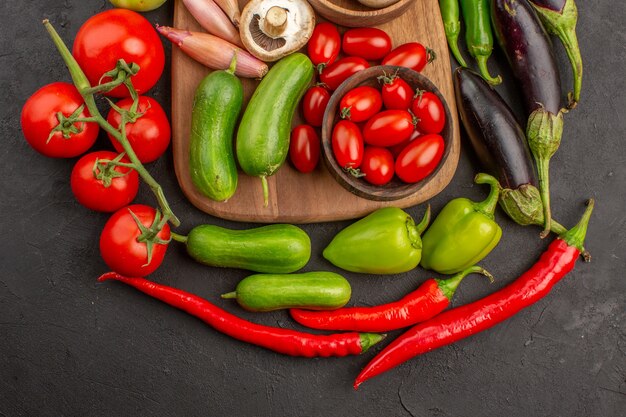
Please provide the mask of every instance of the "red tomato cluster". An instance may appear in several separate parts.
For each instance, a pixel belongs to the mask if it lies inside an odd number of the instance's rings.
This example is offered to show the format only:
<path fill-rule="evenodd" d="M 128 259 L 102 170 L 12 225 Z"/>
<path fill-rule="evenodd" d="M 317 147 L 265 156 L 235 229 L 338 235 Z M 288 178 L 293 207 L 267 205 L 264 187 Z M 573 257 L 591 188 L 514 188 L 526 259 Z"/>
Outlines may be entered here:
<path fill-rule="evenodd" d="M 292 133 L 292 141 L 290 147 L 290 158 L 294 166 L 301 172 L 311 172 L 319 161 L 319 131 L 315 129 L 322 126 L 324 113 L 333 91 L 352 75 L 375 64 L 404 66 L 420 72 L 434 58 L 430 50 L 417 42 L 406 43 L 393 49 L 391 37 L 383 30 L 376 28 L 359 28 L 349 29 L 342 36 L 335 24 L 324 22 L 316 26 L 307 46 L 308 55 L 318 72 L 319 83 L 310 88 L 305 94 L 302 100 L 302 112 L 307 128 L 298 125 Z M 402 110 L 404 119 L 398 121 L 397 129 L 404 130 L 397 135 L 404 140 L 409 137 L 404 134 L 413 128 L 413 118 L 409 113 L 414 93 L 405 81 L 394 77 L 381 91 L 368 87 L 359 87 L 343 97 L 340 106 L 343 112 L 342 117 L 354 124 L 369 120 L 379 112 L 383 106 L 388 110 Z M 342 138 L 336 146 L 342 154 L 341 160 L 353 162 L 351 158 L 356 151 L 363 157 L 363 137 L 360 147 L 351 146 L 353 139 L 347 139 L 347 135 L 352 135 L 356 128 L 361 136 L 361 130 L 355 125 L 347 128 L 345 123 L 338 126 Z M 370 152 L 365 156 L 377 154 L 377 160 L 389 159 L 386 152 Z M 366 130 L 368 135 L 377 129 L 378 123 Z M 371 169 L 369 179 L 375 177 Z"/>
<path fill-rule="evenodd" d="M 396 76 L 385 76 L 380 79 L 383 84 L 381 91 L 371 87 L 357 87 L 347 92 L 340 102 L 339 115 L 342 119 L 335 126 L 331 136 L 333 152 L 338 164 L 348 172 L 363 178 L 371 184 L 382 185 L 389 183 L 395 175 L 403 182 L 414 183 L 423 179 L 435 170 L 442 158 L 445 146 L 441 133 L 445 125 L 445 111 L 439 97 L 431 92 L 419 91 L 415 94 L 407 82 Z"/>

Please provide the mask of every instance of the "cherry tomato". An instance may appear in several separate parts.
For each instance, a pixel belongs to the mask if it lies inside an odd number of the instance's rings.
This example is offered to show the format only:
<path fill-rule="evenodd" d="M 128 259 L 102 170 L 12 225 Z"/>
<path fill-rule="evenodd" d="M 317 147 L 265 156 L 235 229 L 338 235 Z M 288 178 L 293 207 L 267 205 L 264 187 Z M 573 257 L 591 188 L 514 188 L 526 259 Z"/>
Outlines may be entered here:
<path fill-rule="evenodd" d="M 308 173 L 314 170 L 318 163 L 320 154 L 320 140 L 314 128 L 308 125 L 297 125 L 292 131 L 290 140 L 289 151 L 290 159 L 297 170 L 303 173 Z"/>
<path fill-rule="evenodd" d="M 406 147 L 410 143 L 414 140 L 421 136 L 421 132 L 417 130 L 415 130 L 408 139 L 389 148 L 389 149 L 394 157 L 396 159 L 399 155 Z"/>
<path fill-rule="evenodd" d="M 439 164 L 443 156 L 445 144 L 443 139 L 440 135 L 434 134 L 427 134 L 420 137 L 410 143 L 400 154 L 396 160 L 395 167 L 396 175 L 403 181 L 409 183 L 414 183 L 423 179 L 432 173 Z"/>
<path fill-rule="evenodd" d="M 340 84 L 352 75 L 364 69 L 369 68 L 369 64 L 365 59 L 358 57 L 347 57 L 336 61 L 332 64 L 323 69 L 320 75 L 320 81 L 328 86 L 329 90 L 334 90 L 338 88 Z"/>
<path fill-rule="evenodd" d="M 385 148 L 373 146 L 366 146 L 363 155 L 363 161 L 360 167 L 361 172 L 366 175 L 363 178 L 370 183 L 376 185 L 383 185 L 388 183 L 394 177 L 394 161 L 393 156 L 389 150 Z"/>
<path fill-rule="evenodd" d="M 320 86 L 314 86 L 308 89 L 303 97 L 302 102 L 302 109 L 304 118 L 307 123 L 312 126 L 319 127 L 322 125 L 324 113 L 331 96 L 328 90 Z"/>
<path fill-rule="evenodd" d="M 418 72 L 422 71 L 426 65 L 434 60 L 434 54 L 431 50 L 416 42 L 411 42 L 399 46 L 392 50 L 382 61 L 382 65 L 392 65 L 410 68 Z"/>
<path fill-rule="evenodd" d="M 106 212 L 113 212 L 131 203 L 137 193 L 139 186 L 139 177 L 137 171 L 131 168 L 116 166 L 111 166 L 107 169 L 101 170 L 100 167 L 104 168 L 107 162 L 115 159 L 119 155 L 109 151 L 97 151 L 85 155 L 76 162 L 71 174 L 71 189 L 78 202 L 89 209 Z M 130 163 L 127 157 L 123 157 L 119 162 Z"/>
<path fill-rule="evenodd" d="M 341 117 L 356 122 L 361 122 L 367 120 L 380 111 L 383 103 L 381 93 L 375 88 L 367 86 L 360 86 L 351 90 L 342 97 L 339 106 Z"/>
<path fill-rule="evenodd" d="M 382 59 L 392 50 L 392 43 L 391 39 L 387 33 L 380 29 L 374 28 L 357 28 L 348 30 L 343 34 L 342 48 L 344 53 L 350 56 L 355 56 L 363 58 L 370 61 L 377 61 Z"/>
<path fill-rule="evenodd" d="M 154 224 L 156 210 L 148 206 L 136 204 L 124 207 L 113 214 L 105 225 L 100 238 L 100 250 L 102 258 L 111 269 L 117 273 L 131 277 L 143 277 L 155 271 L 161 264 L 165 255 L 168 244 L 155 242 L 152 246 L 150 259 L 148 259 L 148 244 L 138 240 L 143 234 L 134 218 L 133 214 L 145 228 L 157 228 Z M 161 242 L 169 242 L 170 236 L 170 225 L 166 223 L 156 235 Z"/>
<path fill-rule="evenodd" d="M 378 146 L 389 147 L 397 144 L 409 138 L 414 130 L 413 117 L 408 111 L 402 110 L 386 110 L 375 115 L 367 122 L 363 130 L 363 137 L 366 144 Z"/>
<path fill-rule="evenodd" d="M 64 158 L 75 157 L 87 151 L 94 143 L 98 135 L 99 127 L 96 122 L 75 122 L 71 124 L 66 120 L 67 128 L 57 131 L 50 137 L 51 131 L 56 128 L 61 128 L 58 113 L 62 113 L 65 118 L 70 117 L 80 106 L 84 105 L 83 99 L 72 83 L 56 82 L 42 87 L 31 96 L 23 106 L 21 116 L 21 127 L 26 140 L 37 152 L 49 157 Z M 75 117 L 84 118 L 91 116 L 86 107 Z"/>
<path fill-rule="evenodd" d="M 400 77 L 397 76 L 383 77 L 382 95 L 382 99 L 386 109 L 407 110 L 410 108 L 413 98 L 414 93 L 410 85 Z"/>
<path fill-rule="evenodd" d="M 139 72 L 131 78 L 134 87 L 140 95 L 154 86 L 162 74 L 165 63 L 164 50 L 160 39 L 156 31 L 147 19 L 135 12 L 123 9 L 112 9 L 97 14 L 88 19 L 81 27 L 76 36 L 73 47 L 73 55 L 85 73 L 92 86 L 98 85 L 103 74 L 115 68 L 119 59 L 124 59 L 127 64 L 136 63 L 140 68 Z M 105 94 L 114 97 L 126 97 L 130 96 L 126 87 L 122 85 Z M 102 82 L 112 81 L 107 77 Z"/>
<path fill-rule="evenodd" d="M 440 133 L 444 128 L 446 119 L 444 107 L 438 96 L 431 92 L 419 91 L 412 103 L 411 110 L 418 120 L 415 127 L 422 133 Z"/>
<path fill-rule="evenodd" d="M 131 146 L 142 163 L 149 163 L 159 158 L 166 150 L 169 145 L 171 136 L 171 126 L 163 109 L 157 101 L 150 97 L 144 96 L 140 96 L 136 113 L 137 116 L 134 122 L 128 122 L 126 125 L 126 132 L 127 138 Z M 106 120 L 117 129 L 121 123 L 121 114 L 111 107 Z M 132 98 L 126 98 L 116 103 L 117 106 L 124 110 L 130 110 L 133 102 Z M 123 146 L 109 133 L 109 137 L 115 149 L 119 152 L 123 152 Z"/>
<path fill-rule="evenodd" d="M 314 65 L 317 66 L 321 65 L 324 66 L 332 64 L 337 58 L 340 51 L 341 43 L 341 38 L 338 30 L 336 26 L 330 23 L 324 22 L 316 25 L 310 38 L 307 47 L 308 55 Z"/>
<path fill-rule="evenodd" d="M 343 168 L 351 168 L 356 169 L 362 164 L 364 146 L 361 132 L 355 123 L 347 120 L 341 120 L 334 127 L 332 135 L 332 144 L 333 152 L 338 163 Z"/>

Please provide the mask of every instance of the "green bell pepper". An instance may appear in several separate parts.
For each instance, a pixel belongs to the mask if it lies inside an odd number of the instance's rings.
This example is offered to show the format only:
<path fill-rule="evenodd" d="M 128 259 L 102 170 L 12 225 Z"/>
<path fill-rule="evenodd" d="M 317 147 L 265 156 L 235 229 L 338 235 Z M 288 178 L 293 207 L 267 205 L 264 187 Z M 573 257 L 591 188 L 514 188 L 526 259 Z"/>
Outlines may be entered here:
<path fill-rule="evenodd" d="M 475 179 L 476 184 L 488 184 L 492 187 L 490 193 L 484 201 L 476 203 L 466 198 L 459 198 L 451 200 L 442 210 L 422 238 L 423 246 L 423 256 L 421 262 L 421 267 L 445 274 L 454 274 L 476 264 L 488 255 L 495 247 L 499 243 L 502 233 L 500 226 L 494 220 L 494 213 L 498 200 L 500 188 L 497 180 L 492 176 L 485 174 L 478 174 Z"/>
<path fill-rule="evenodd" d="M 362 219 L 347 227 L 337 234 L 323 252 L 323 256 L 336 266 L 348 271 L 377 274 L 393 274 L 405 272 L 414 269 L 420 262 L 422 249 L 421 234 L 427 227 L 430 219 L 430 206 L 428 206 L 424 217 L 420 223 L 416 225 L 412 217 L 401 209 L 393 207 L 387 207 L 379 209 Z"/>

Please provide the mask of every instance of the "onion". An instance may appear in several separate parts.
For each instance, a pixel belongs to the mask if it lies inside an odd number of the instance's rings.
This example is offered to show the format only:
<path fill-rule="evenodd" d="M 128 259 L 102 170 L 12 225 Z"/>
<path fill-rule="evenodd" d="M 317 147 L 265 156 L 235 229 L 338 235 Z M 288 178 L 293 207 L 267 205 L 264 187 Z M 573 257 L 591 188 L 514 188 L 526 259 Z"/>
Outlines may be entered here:
<path fill-rule="evenodd" d="M 188 10 L 203 28 L 208 32 L 240 47 L 244 47 L 240 37 L 239 32 L 231 22 L 228 17 L 216 3 L 212 0 L 182 0 Z"/>
<path fill-rule="evenodd" d="M 245 78 L 262 78 L 268 71 L 268 66 L 245 50 L 230 43 L 216 36 L 204 33 L 187 31 L 169 27 L 156 25 L 158 32 L 169 39 L 173 43 L 177 45 L 182 51 L 197 61 L 210 68 L 224 70 L 229 68 L 234 53 L 237 53 L 237 63 L 235 74 Z"/>
<path fill-rule="evenodd" d="M 239 6 L 237 0 L 214 0 L 229 18 L 236 27 L 239 27 L 240 11 Z"/>

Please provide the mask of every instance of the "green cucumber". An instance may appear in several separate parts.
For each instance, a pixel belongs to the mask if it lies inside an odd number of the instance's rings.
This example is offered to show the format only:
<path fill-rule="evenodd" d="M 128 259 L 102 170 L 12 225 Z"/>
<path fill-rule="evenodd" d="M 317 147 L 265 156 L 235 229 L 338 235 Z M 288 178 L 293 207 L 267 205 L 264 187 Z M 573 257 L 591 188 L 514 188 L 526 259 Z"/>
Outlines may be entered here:
<path fill-rule="evenodd" d="M 262 80 L 251 98 L 240 123 L 236 141 L 236 151 L 239 165 L 246 174 L 259 177 L 262 181 L 264 200 L 264 205 L 268 206 L 268 189 L 266 177 L 273 175 L 284 162 L 288 153 L 292 118 L 300 100 L 313 78 L 314 71 L 312 63 L 308 57 L 301 53 L 293 53 L 278 61 L 269 71 Z"/>
<path fill-rule="evenodd" d="M 233 139 L 236 122 L 241 111 L 243 100 L 243 89 L 241 81 L 234 75 L 236 64 L 236 54 L 228 70 L 222 71 L 215 71 L 206 76 L 197 87 L 194 99 L 189 147 L 189 168 L 192 181 L 196 188 L 205 196 L 216 201 L 224 201 L 230 198 L 236 191 L 238 179 L 235 158 L 233 150 Z"/>
<path fill-rule="evenodd" d="M 240 305 L 247 310 L 259 312 L 291 308 L 302 308 L 314 310 L 331 310 L 341 308 L 349 301 L 351 294 L 351 288 L 349 282 L 341 275 L 331 272 L 309 272 L 297 274 L 261 274 L 251 275 L 239 282 L 234 292 L 223 294 L 221 298 L 235 298 Z"/>
<path fill-rule="evenodd" d="M 310 238 L 303 230 L 295 226 L 287 224 L 275 224 L 246 230 L 232 230 L 213 225 L 201 225 L 192 229 L 187 237 L 172 234 L 173 239 L 185 242 L 188 254 L 197 261 L 210 266 L 238 268 L 267 273 L 287 273 L 296 271 L 305 266 L 310 258 L 311 250 Z"/>

